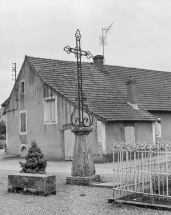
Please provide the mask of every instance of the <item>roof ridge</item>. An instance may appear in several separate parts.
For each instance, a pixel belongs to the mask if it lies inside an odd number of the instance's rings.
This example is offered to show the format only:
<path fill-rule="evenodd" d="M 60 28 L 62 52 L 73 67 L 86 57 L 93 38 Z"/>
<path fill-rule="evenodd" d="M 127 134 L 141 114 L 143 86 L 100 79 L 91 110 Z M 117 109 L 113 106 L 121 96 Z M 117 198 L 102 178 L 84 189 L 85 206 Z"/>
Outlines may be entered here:
<path fill-rule="evenodd" d="M 30 56 L 26 55 L 27 58 L 42 59 L 43 60 L 49 60 L 61 62 L 66 62 L 73 63 L 77 63 L 77 61 L 66 60 L 62 60 L 49 58 L 38 57 Z M 88 64 L 92 64 L 92 62 L 88 62 L 82 61 L 84 62 L 80 62 L 83 63 Z M 93 63 L 93 65 L 94 65 L 94 64 Z"/>
<path fill-rule="evenodd" d="M 147 71 L 159 72 L 164 73 L 170 73 L 171 71 L 160 70 L 154 69 L 148 69 L 137 67 L 121 66 L 118 65 L 104 64 L 104 66 L 116 67 L 126 69 L 136 70 Z M 67 60 L 63 60 L 51 58 L 37 57 L 25 55 L 29 58 L 42 59 L 46 60 L 50 60 L 64 62 L 69 62 L 76 63 L 76 61 Z M 87 62 L 83 61 L 82 63 L 92 64 L 92 62 Z"/>
<path fill-rule="evenodd" d="M 144 70 L 142 71 L 149 71 L 160 72 L 164 73 L 162 72 L 167 73 L 171 73 L 171 71 L 158 70 L 154 69 L 148 69 L 136 67 L 121 66 L 115 65 L 105 64 L 105 66 L 107 66 L 108 68 L 108 66 L 112 67 L 116 67 L 125 69 L 138 70 L 142 70 L 140 71 Z"/>

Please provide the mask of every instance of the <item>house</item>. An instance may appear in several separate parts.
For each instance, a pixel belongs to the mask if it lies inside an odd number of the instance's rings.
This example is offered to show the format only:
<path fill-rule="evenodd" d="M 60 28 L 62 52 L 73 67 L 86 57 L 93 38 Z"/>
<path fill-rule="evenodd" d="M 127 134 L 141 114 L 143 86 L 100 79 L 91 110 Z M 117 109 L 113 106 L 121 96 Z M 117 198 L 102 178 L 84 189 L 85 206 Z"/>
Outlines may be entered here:
<path fill-rule="evenodd" d="M 103 56 L 98 55 L 93 58 L 94 63 L 82 63 L 83 91 L 87 99 L 86 103 L 94 118 L 92 126 L 93 130 L 90 134 L 89 137 L 93 154 L 99 156 L 112 153 L 113 141 L 141 141 L 156 142 L 156 135 L 159 135 L 159 118 L 161 118 L 162 125 L 167 126 L 167 122 L 163 122 L 167 117 L 171 117 L 169 106 L 170 105 L 166 98 L 169 94 L 168 89 L 171 89 L 169 81 L 167 76 L 171 77 L 169 73 L 105 65 L 103 65 Z M 24 157 L 32 140 L 35 140 L 42 149 L 48 160 L 67 160 L 72 158 L 75 136 L 71 131 L 72 127 L 70 121 L 70 117 L 73 111 L 75 104 L 75 98 L 77 94 L 77 63 L 69 61 L 55 60 L 25 56 L 23 64 L 5 108 L 4 112 L 7 118 L 7 152 L 15 154 L 20 154 Z M 167 88 L 163 89 L 163 82 Z M 161 133 L 165 134 L 164 129 Z"/>

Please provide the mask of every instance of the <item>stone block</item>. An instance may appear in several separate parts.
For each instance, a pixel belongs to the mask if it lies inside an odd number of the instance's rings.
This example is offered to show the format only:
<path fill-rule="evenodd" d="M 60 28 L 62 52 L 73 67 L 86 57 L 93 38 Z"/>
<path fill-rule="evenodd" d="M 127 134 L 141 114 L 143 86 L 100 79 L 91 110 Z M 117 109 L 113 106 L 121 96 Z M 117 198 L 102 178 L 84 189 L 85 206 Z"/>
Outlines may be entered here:
<path fill-rule="evenodd" d="M 96 182 L 100 181 L 100 175 L 93 175 L 91 176 L 84 177 L 74 176 L 68 176 L 66 179 L 66 184 L 75 185 L 84 185 L 88 186 L 92 184 L 94 183 L 92 182 Z"/>
<path fill-rule="evenodd" d="M 8 175 L 8 192 L 19 192 L 33 194 L 37 194 L 43 196 L 47 196 L 52 194 L 56 194 L 56 176 L 54 175 L 36 174 L 23 173 L 19 173 L 17 174 L 12 174 Z"/>

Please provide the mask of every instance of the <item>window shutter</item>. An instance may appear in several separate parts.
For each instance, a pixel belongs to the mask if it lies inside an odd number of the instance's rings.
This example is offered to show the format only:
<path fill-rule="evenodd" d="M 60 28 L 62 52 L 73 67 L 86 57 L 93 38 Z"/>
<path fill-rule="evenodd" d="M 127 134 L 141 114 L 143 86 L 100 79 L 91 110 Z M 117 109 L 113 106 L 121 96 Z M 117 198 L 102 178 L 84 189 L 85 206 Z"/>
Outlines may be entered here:
<path fill-rule="evenodd" d="M 23 127 L 25 133 L 26 131 L 26 113 L 23 113 Z"/>
<path fill-rule="evenodd" d="M 21 83 L 21 94 L 24 94 L 24 90 L 25 90 L 24 84 L 25 84 L 23 80 Z"/>
<path fill-rule="evenodd" d="M 131 142 L 135 143 L 135 131 L 134 127 L 130 126 L 126 127 L 125 128 L 125 142 Z"/>
<path fill-rule="evenodd" d="M 20 129 L 21 133 L 27 132 L 26 131 L 26 114 L 27 113 L 24 112 L 20 113 Z"/>
<path fill-rule="evenodd" d="M 55 99 L 51 100 L 51 118 L 52 122 L 55 122 Z"/>
<path fill-rule="evenodd" d="M 157 137 L 161 137 L 161 124 L 158 122 L 156 122 L 155 125 L 156 135 Z"/>
<path fill-rule="evenodd" d="M 22 113 L 20 113 L 20 130 L 22 133 Z"/>
<path fill-rule="evenodd" d="M 45 101 L 44 106 L 44 112 L 45 122 L 47 122 L 48 118 L 48 114 L 47 101 Z"/>
<path fill-rule="evenodd" d="M 48 100 L 47 103 L 47 120 L 49 123 L 51 118 L 50 115 L 50 100 Z"/>
<path fill-rule="evenodd" d="M 45 100 L 45 111 L 44 115 L 45 119 L 45 122 L 50 122 L 48 123 L 53 122 L 57 121 L 56 120 L 56 116 L 55 118 L 56 115 L 55 110 L 55 99 L 48 99 L 50 100 Z"/>

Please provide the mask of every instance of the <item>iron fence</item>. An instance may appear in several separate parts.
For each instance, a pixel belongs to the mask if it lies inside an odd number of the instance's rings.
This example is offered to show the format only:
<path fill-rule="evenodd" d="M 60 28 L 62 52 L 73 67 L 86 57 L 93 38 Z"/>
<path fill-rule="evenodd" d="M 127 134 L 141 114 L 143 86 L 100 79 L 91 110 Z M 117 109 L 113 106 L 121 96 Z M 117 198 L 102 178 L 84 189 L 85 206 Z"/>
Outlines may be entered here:
<path fill-rule="evenodd" d="M 167 202 L 169 205 L 171 202 L 171 142 L 154 143 L 140 142 L 134 144 L 130 142 L 129 143 L 119 142 L 114 142 L 113 145 L 113 199 L 121 199 L 127 201 L 133 201 L 144 202 L 152 204 L 158 204 L 162 202 L 160 201 Z"/>

